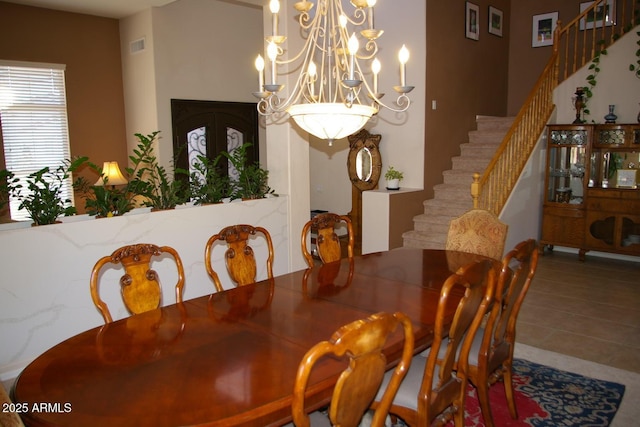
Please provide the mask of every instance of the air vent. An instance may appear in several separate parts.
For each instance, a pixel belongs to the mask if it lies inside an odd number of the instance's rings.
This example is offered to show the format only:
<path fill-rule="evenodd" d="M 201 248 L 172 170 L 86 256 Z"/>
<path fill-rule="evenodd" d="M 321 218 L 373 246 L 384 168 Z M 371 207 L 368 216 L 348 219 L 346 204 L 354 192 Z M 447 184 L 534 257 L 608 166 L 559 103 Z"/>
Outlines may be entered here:
<path fill-rule="evenodd" d="M 130 43 L 130 53 L 133 54 L 141 52 L 145 50 L 145 38 L 141 38 Z"/>

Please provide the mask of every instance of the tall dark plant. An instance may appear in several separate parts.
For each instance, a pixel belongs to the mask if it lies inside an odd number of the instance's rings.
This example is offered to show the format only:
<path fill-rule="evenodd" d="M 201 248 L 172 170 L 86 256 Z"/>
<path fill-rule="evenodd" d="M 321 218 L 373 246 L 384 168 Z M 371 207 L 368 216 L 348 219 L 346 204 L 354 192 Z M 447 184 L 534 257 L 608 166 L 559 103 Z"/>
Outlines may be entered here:
<path fill-rule="evenodd" d="M 221 153 L 234 167 L 238 172 L 238 176 L 236 180 L 232 180 L 232 198 L 237 199 L 254 199 L 263 198 L 268 194 L 274 194 L 274 191 L 268 185 L 268 171 L 260 166 L 259 162 L 249 163 L 247 159 L 247 150 L 253 145 L 250 143 L 246 143 L 235 149 L 230 153 L 222 151 Z"/>
<path fill-rule="evenodd" d="M 222 172 L 219 165 L 220 155 L 214 159 L 210 159 L 204 156 L 197 156 L 197 160 L 192 166 L 194 171 L 189 174 L 190 190 L 190 196 L 195 205 L 218 203 L 231 195 L 231 183 L 228 175 Z"/>

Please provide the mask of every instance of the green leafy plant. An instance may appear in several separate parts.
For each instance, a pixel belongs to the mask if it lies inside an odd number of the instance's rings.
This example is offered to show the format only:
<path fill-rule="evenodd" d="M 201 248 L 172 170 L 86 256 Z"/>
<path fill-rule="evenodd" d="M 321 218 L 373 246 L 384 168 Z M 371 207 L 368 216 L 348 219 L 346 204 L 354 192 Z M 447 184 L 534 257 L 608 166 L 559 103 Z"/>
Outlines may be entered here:
<path fill-rule="evenodd" d="M 259 162 L 248 163 L 246 153 L 248 148 L 253 145 L 250 143 L 246 143 L 235 149 L 230 153 L 222 151 L 221 155 L 228 159 L 228 160 L 238 172 L 238 176 L 236 180 L 232 180 L 231 185 L 231 196 L 234 200 L 238 198 L 245 199 L 255 199 L 264 198 L 267 194 L 271 194 L 275 195 L 273 190 L 268 186 L 268 171 L 260 166 Z"/>
<path fill-rule="evenodd" d="M 180 169 L 174 169 L 172 179 L 164 166 L 159 165 L 153 149 L 153 144 L 160 131 L 156 131 L 150 134 L 144 135 L 139 133 L 135 134 L 139 141 L 137 148 L 133 150 L 134 154 L 129 157 L 134 167 L 125 168 L 130 179 L 128 189 L 135 195 L 139 195 L 145 198 L 143 204 L 157 210 L 172 209 L 188 200 L 188 186 L 185 181 L 174 179 L 176 174 L 187 173 Z"/>
<path fill-rule="evenodd" d="M 231 190 L 231 183 L 227 174 L 222 174 L 218 165 L 221 156 L 218 156 L 214 159 L 210 159 L 204 156 L 197 156 L 197 160 L 192 166 L 194 170 L 189 176 L 190 193 L 191 199 L 196 205 L 219 203 L 225 198 L 230 196 Z"/>
<path fill-rule="evenodd" d="M 388 180 L 396 179 L 401 180 L 403 179 L 403 172 L 402 172 L 395 170 L 393 166 L 389 166 L 389 167 L 385 173 L 385 179 Z"/>
<path fill-rule="evenodd" d="M 606 44 L 605 40 L 600 40 L 596 43 L 599 50 L 597 50 L 588 68 L 590 71 L 586 78 L 587 82 L 587 86 L 584 86 L 583 89 L 585 94 L 584 107 L 582 111 L 585 116 L 590 114 L 590 111 L 588 107 L 588 103 L 589 99 L 593 96 L 593 90 L 597 84 L 597 77 L 600 71 L 600 61 L 602 55 L 607 55 L 607 50 L 600 48 L 605 44 Z"/>
<path fill-rule="evenodd" d="M 25 209 L 36 226 L 56 223 L 59 216 L 70 216 L 77 212 L 70 199 L 63 199 L 62 192 L 64 182 L 70 175 L 87 161 L 87 157 L 78 157 L 71 160 L 65 160 L 63 164 L 54 169 L 45 167 L 27 176 L 26 180 L 26 189 L 20 184 L 15 185 L 11 191 L 12 196 L 16 197 L 20 202 L 19 209 Z"/>
<path fill-rule="evenodd" d="M 118 188 L 109 184 L 108 179 L 101 167 L 91 162 L 87 162 L 88 166 L 99 174 L 102 181 L 102 185 L 91 184 L 83 177 L 78 177 L 74 182 L 74 188 L 78 191 L 82 193 L 85 198 L 85 211 L 90 215 L 100 217 L 106 217 L 119 216 L 132 210 L 134 206 L 133 195 L 129 190 L 128 185 Z"/>

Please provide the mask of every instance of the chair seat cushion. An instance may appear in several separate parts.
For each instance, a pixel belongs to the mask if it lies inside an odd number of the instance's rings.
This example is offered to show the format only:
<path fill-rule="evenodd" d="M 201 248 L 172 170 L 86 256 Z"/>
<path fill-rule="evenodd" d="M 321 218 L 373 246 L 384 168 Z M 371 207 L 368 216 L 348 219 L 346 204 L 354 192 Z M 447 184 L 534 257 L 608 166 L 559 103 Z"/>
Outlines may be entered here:
<path fill-rule="evenodd" d="M 310 424 L 313 427 L 331 427 L 331 423 L 328 416 L 327 412 L 319 411 L 315 411 L 309 414 Z M 295 423 L 291 422 L 281 427 L 295 427 Z"/>
<path fill-rule="evenodd" d="M 405 377 L 402 382 L 394 400 L 393 405 L 405 407 L 411 409 L 417 410 L 417 402 L 418 394 L 422 384 L 427 358 L 420 355 L 416 355 L 412 359 L 410 367 Z M 392 371 L 388 371 L 385 375 L 381 387 L 375 399 L 379 401 L 386 389 L 392 375 Z M 439 366 L 436 365 L 433 378 L 434 386 L 439 374 Z"/>
<path fill-rule="evenodd" d="M 479 328 L 475 336 L 469 351 L 468 360 L 469 365 L 476 366 L 478 365 L 478 356 L 481 346 L 483 338 L 485 331 L 483 328 Z M 443 359 L 445 355 L 448 344 L 449 343 L 448 338 L 444 338 L 442 342 L 438 356 L 438 359 Z M 430 349 L 427 349 L 418 355 L 426 359 L 428 357 Z M 460 345 L 458 348 L 458 354 L 456 358 L 458 358 L 461 347 Z"/>

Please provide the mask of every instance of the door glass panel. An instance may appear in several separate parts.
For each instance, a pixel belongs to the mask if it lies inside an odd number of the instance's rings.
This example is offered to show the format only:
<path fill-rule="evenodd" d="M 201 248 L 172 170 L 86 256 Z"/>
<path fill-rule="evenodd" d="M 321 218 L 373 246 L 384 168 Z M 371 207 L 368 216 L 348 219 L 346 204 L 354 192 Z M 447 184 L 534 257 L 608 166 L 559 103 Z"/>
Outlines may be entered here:
<path fill-rule="evenodd" d="M 238 148 L 241 147 L 244 142 L 243 133 L 239 130 L 227 127 L 227 147 L 226 151 L 233 156 L 233 151 Z M 235 167 L 230 161 L 228 164 L 228 173 L 229 177 L 233 180 L 237 180 L 239 176 L 238 170 Z"/>
<path fill-rule="evenodd" d="M 194 169 L 192 166 L 198 162 L 198 156 L 207 156 L 206 141 L 206 127 L 199 127 L 188 132 L 187 135 L 188 162 L 190 174 L 195 173 L 201 176 L 201 173 Z M 205 177 L 199 177 L 203 179 Z"/>

